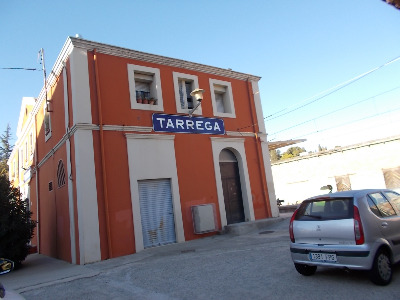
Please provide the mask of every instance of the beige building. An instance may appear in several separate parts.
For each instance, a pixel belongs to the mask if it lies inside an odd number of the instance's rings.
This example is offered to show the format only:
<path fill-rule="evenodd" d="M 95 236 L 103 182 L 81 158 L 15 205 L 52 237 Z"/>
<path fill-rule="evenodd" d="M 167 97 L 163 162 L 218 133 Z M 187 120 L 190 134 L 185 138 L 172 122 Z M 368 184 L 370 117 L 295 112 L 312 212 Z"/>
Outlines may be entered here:
<path fill-rule="evenodd" d="M 285 200 L 284 205 L 293 204 L 300 202 L 309 197 L 328 192 L 330 190 L 321 190 L 322 186 L 332 185 L 333 192 L 342 190 L 372 188 L 388 188 L 400 191 L 400 135 L 379 140 L 372 141 L 307 155 L 284 161 L 277 162 L 272 164 L 272 174 L 273 174 L 276 197 L 282 200 Z"/>

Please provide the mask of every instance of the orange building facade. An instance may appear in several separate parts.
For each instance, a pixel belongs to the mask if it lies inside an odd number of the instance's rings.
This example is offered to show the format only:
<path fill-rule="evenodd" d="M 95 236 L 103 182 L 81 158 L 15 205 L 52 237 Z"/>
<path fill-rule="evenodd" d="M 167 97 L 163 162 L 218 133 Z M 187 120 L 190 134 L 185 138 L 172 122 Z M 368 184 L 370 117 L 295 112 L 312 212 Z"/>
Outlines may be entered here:
<path fill-rule="evenodd" d="M 126 49 L 71 37 L 66 42 L 47 80 L 47 84 L 37 99 L 26 98 L 22 105 L 17 135 L 18 140 L 9 161 L 10 179 L 30 202 L 33 218 L 39 222 L 32 242 L 40 253 L 77 264 L 84 264 L 135 253 L 150 247 L 191 240 L 212 235 L 229 224 L 252 221 L 278 216 L 258 85 L 259 77 L 233 71 Z M 190 93 L 196 89 L 204 89 L 201 104 Z"/>

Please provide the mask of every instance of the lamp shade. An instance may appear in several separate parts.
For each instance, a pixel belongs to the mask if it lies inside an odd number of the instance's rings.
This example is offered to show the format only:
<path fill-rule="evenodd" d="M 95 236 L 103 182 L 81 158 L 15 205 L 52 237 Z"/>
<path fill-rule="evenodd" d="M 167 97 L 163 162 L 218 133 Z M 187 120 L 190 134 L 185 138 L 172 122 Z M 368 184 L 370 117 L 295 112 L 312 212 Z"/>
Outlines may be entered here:
<path fill-rule="evenodd" d="M 204 89 L 197 89 L 193 90 L 190 94 L 190 96 L 194 97 L 196 100 L 197 101 L 201 102 L 203 98 Z"/>

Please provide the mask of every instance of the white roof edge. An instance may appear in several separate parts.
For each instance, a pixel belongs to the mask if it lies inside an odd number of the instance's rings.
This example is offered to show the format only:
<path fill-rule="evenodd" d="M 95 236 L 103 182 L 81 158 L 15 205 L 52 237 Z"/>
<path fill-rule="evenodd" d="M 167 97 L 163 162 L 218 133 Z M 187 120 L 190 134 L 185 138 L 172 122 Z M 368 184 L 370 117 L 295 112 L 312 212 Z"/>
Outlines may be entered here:
<path fill-rule="evenodd" d="M 249 74 L 233 71 L 229 69 L 225 69 L 179 59 L 152 54 L 130 49 L 96 42 L 74 37 L 69 37 L 74 47 L 78 47 L 87 50 L 91 50 L 96 49 L 99 53 L 108 54 L 120 57 L 124 57 L 159 64 L 202 72 L 237 79 L 245 80 L 249 79 L 255 81 L 259 81 L 261 77 Z"/>

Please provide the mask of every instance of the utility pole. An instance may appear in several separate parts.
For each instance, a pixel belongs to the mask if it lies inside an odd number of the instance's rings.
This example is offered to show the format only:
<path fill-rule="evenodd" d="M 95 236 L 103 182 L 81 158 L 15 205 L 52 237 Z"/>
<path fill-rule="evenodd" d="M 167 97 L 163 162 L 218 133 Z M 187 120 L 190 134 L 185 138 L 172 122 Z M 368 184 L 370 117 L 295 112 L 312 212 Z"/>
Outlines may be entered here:
<path fill-rule="evenodd" d="M 44 86 L 45 94 L 46 106 L 46 110 L 47 112 L 51 112 L 50 108 L 49 107 L 50 102 L 47 97 L 47 87 L 46 72 L 45 61 L 44 54 L 44 50 L 42 47 L 39 52 L 40 60 L 40 64 L 42 64 L 43 75 L 44 79 Z"/>

